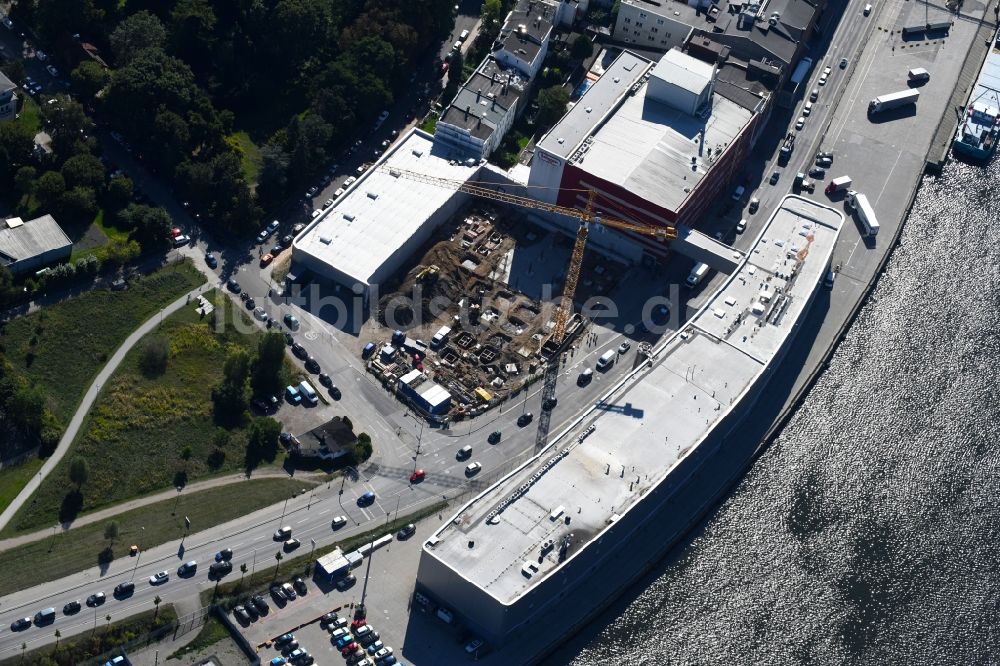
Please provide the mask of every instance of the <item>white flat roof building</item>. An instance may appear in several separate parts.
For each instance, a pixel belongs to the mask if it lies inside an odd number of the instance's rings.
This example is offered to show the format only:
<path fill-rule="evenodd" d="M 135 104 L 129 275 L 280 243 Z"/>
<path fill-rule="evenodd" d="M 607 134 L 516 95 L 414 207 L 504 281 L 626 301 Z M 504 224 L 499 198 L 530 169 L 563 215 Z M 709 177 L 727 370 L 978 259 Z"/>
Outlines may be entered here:
<path fill-rule="evenodd" d="M 462 615 L 463 621 L 489 641 L 500 642 L 520 628 L 538 624 L 572 585 L 584 584 L 593 569 L 612 557 L 624 567 L 641 566 L 628 556 L 628 540 L 648 528 L 665 501 L 740 422 L 756 400 L 791 341 L 825 274 L 844 218 L 836 209 L 790 195 L 765 225 L 745 261 L 682 329 L 657 346 L 652 364 L 642 364 L 539 455 L 460 509 L 423 547 L 416 588 Z"/>
<path fill-rule="evenodd" d="M 378 285 L 393 275 L 408 257 L 424 243 L 438 226 L 454 214 L 466 196 L 448 187 L 411 180 L 392 173 L 394 168 L 455 180 L 464 181 L 474 176 L 480 168 L 479 161 L 454 163 L 444 148 L 436 145 L 432 137 L 414 128 L 397 143 L 329 208 L 307 226 L 293 242 L 293 260 L 297 268 L 307 268 L 322 278 L 352 288 L 359 284 L 358 293 L 375 296 Z"/>

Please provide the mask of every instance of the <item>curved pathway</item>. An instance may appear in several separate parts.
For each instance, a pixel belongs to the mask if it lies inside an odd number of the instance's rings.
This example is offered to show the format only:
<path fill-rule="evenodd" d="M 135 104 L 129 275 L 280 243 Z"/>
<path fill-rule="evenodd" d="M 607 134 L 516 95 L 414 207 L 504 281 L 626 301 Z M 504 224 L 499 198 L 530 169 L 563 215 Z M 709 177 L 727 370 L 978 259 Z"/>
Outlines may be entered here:
<path fill-rule="evenodd" d="M 65 455 L 97 397 L 102 387 L 110 378 L 127 354 L 141 338 L 161 323 L 164 316 L 168 316 L 186 305 L 209 286 L 206 283 L 187 293 L 165 307 L 137 328 L 119 347 L 90 385 L 59 442 L 55 452 L 46 460 L 41 469 L 25 486 L 0 515 L 0 529 L 4 529 L 13 517 L 48 475 L 59 463 Z"/>

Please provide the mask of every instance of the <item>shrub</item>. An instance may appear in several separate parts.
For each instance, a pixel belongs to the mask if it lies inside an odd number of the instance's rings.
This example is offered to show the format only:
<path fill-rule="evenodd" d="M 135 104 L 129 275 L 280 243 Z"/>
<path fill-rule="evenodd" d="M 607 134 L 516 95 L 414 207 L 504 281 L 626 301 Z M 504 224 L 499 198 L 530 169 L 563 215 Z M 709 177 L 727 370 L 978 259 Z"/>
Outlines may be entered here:
<path fill-rule="evenodd" d="M 164 373 L 167 367 L 169 356 L 169 344 L 166 339 L 159 337 L 153 337 L 146 342 L 141 353 L 139 361 L 139 366 L 144 375 L 148 377 L 155 377 Z"/>

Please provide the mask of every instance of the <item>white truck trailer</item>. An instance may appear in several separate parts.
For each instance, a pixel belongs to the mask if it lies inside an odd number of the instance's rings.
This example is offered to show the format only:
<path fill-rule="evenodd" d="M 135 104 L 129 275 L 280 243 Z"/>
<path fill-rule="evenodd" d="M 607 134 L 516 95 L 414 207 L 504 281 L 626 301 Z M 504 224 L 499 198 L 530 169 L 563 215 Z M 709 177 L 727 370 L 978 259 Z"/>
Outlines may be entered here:
<path fill-rule="evenodd" d="M 913 89 L 908 89 L 877 97 L 869 103 L 868 113 L 873 114 L 889 110 L 916 103 L 920 95 L 919 90 Z"/>
<path fill-rule="evenodd" d="M 880 227 L 876 216 L 874 210 L 866 196 L 862 193 L 853 190 L 849 191 L 847 200 L 849 205 L 856 211 L 867 236 L 873 237 L 877 235 Z"/>

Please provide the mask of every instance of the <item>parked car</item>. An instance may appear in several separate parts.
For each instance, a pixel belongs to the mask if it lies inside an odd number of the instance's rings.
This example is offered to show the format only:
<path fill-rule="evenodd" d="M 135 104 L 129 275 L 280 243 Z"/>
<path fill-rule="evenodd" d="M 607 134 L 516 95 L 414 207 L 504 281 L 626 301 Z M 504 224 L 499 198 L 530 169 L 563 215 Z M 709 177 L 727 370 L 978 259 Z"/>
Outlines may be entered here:
<path fill-rule="evenodd" d="M 381 640 L 376 640 L 370 644 L 367 648 L 367 650 L 370 655 L 374 655 L 376 652 L 384 647 L 384 645 Z"/>
<path fill-rule="evenodd" d="M 749 204 L 748 208 L 748 212 L 751 214 L 756 213 L 759 208 L 760 202 L 757 197 L 752 197 Z"/>
<path fill-rule="evenodd" d="M 269 235 L 266 231 L 262 230 L 263 231 L 259 232 L 255 239 L 256 243 L 260 244 L 266 241 Z"/>
<path fill-rule="evenodd" d="M 291 584 L 286 582 L 281 587 L 283 593 L 288 600 L 295 600 L 297 597 L 295 590 Z"/>
<path fill-rule="evenodd" d="M 737 234 L 741 234 L 745 231 L 747 224 L 747 218 L 742 218 L 737 224 L 735 228 Z"/>
<path fill-rule="evenodd" d="M 283 320 L 286 326 L 287 326 L 292 330 L 297 330 L 299 327 L 299 321 L 293 314 L 288 313 L 283 316 Z"/>
<path fill-rule="evenodd" d="M 326 387 L 332 387 L 332 381 L 328 374 L 324 372 L 320 372 L 318 376 L 318 380 L 320 384 Z"/>
<path fill-rule="evenodd" d="M 243 624 L 249 624 L 250 620 L 250 617 L 242 605 L 237 605 L 234 609 L 233 613 L 237 620 Z"/>
<path fill-rule="evenodd" d="M 631 346 L 628 341 L 623 341 L 619 346 L 617 351 L 619 355 L 627 353 L 630 350 Z"/>
<path fill-rule="evenodd" d="M 294 640 L 294 635 L 291 633 L 287 633 L 280 636 L 274 640 L 274 645 L 278 647 L 286 645 Z M 272 589 L 274 586 L 272 584 Z"/>
<path fill-rule="evenodd" d="M 473 462 L 466 466 L 465 473 L 467 477 L 473 476 L 479 473 L 482 468 L 482 464 L 479 462 Z"/>
<path fill-rule="evenodd" d="M 181 247 L 188 244 L 191 240 L 189 236 L 183 234 L 174 238 L 174 247 Z"/>
<path fill-rule="evenodd" d="M 54 66 L 50 64 L 45 67 L 46 70 L 52 77 L 57 78 L 60 76 L 59 70 Z"/>
<path fill-rule="evenodd" d="M 205 255 L 205 261 L 207 265 L 211 268 L 216 268 L 218 264 L 217 260 L 213 253 L 207 252 Z"/>
<path fill-rule="evenodd" d="M 353 574 L 349 574 L 345 576 L 337 581 L 336 586 L 339 591 L 343 591 L 348 589 L 356 583 L 356 578 Z"/>
<path fill-rule="evenodd" d="M 253 604 L 250 599 L 247 599 L 242 605 L 252 621 L 256 621 L 260 616 L 256 608 Z"/>
<path fill-rule="evenodd" d="M 416 529 L 415 525 L 411 523 L 403 527 L 397 534 L 397 538 L 401 540 L 407 539 L 415 533 Z"/>
<path fill-rule="evenodd" d="M 290 385 L 286 387 L 285 394 L 287 399 L 289 403 L 293 405 L 297 405 L 301 403 L 302 397 L 300 391 L 294 386 Z"/>
<path fill-rule="evenodd" d="M 305 595 L 307 591 L 307 587 L 304 581 L 301 577 L 296 576 L 292 582 L 293 586 L 300 595 Z"/>
<path fill-rule="evenodd" d="M 304 347 L 304 346 L 299 343 L 294 343 L 292 346 L 292 351 L 295 356 L 301 359 L 308 358 L 308 353 Z"/>
<path fill-rule="evenodd" d="M 319 364 L 314 357 L 310 356 L 306 360 L 304 365 L 305 365 L 306 370 L 312 373 L 320 373 L 321 369 Z"/>
<path fill-rule="evenodd" d="M 805 118 L 801 115 L 797 120 L 795 124 L 795 130 L 799 130 L 803 129 L 805 121 Z"/>
<path fill-rule="evenodd" d="M 260 267 L 262 268 L 267 266 L 273 261 L 274 257 L 271 253 L 267 253 L 262 256 L 260 260 Z"/>
<path fill-rule="evenodd" d="M 251 601 L 261 615 L 265 615 L 268 614 L 270 609 L 263 596 L 259 595 L 254 596 Z"/>
<path fill-rule="evenodd" d="M 234 278 L 230 278 L 227 282 L 227 288 L 232 292 L 237 294 L 241 292 L 241 287 L 238 282 Z"/>
<path fill-rule="evenodd" d="M 269 591 L 272 596 L 279 604 L 279 605 L 288 600 L 287 599 L 279 583 L 274 583 L 270 586 Z"/>

